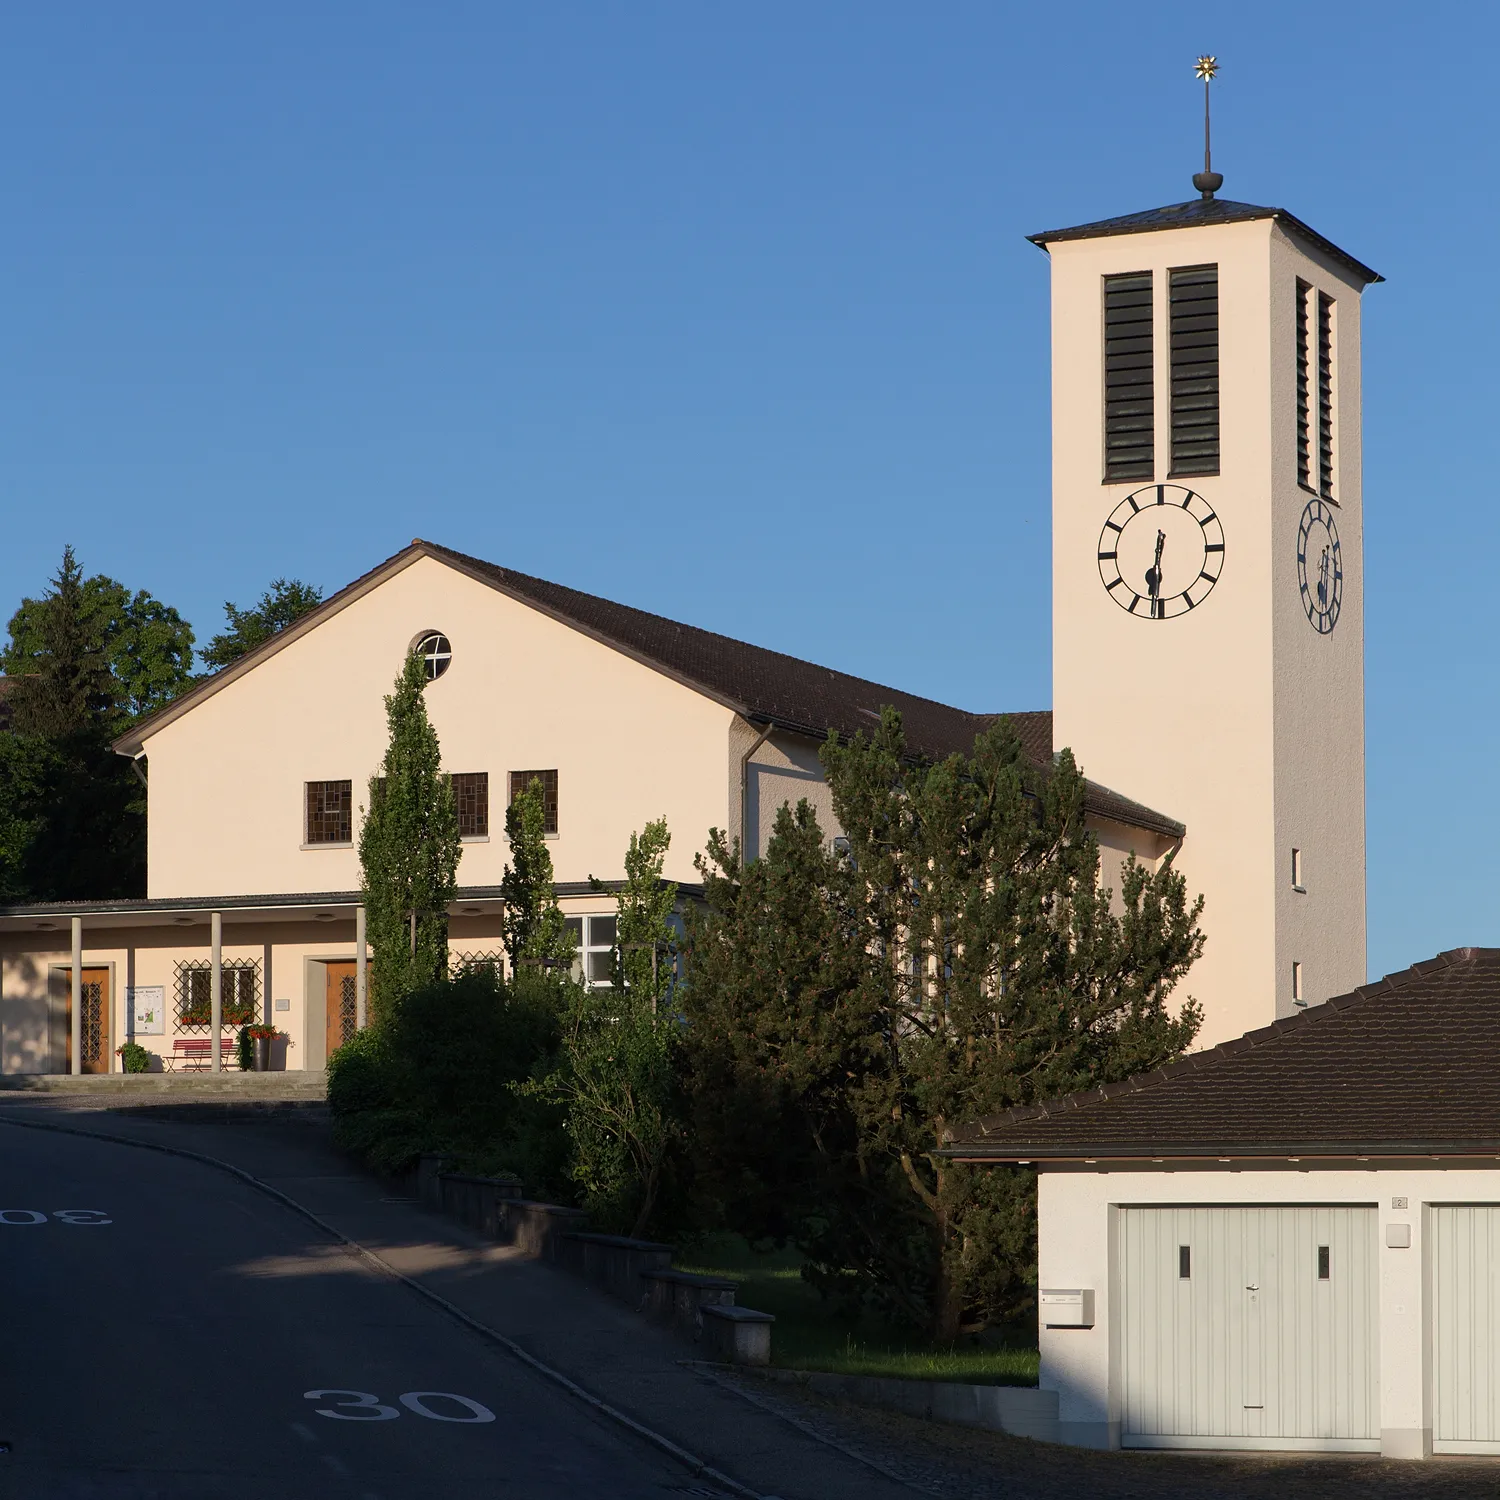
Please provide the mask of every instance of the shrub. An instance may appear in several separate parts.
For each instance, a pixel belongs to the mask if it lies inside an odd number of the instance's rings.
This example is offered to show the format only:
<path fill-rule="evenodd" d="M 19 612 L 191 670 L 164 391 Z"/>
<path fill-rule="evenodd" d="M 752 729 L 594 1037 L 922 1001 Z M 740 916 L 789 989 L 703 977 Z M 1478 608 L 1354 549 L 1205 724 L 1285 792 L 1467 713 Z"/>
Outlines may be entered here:
<path fill-rule="evenodd" d="M 394 1005 L 383 1024 L 359 1034 L 329 1059 L 328 1097 L 338 1142 L 379 1168 L 396 1173 L 409 1169 L 423 1152 L 438 1151 L 454 1155 L 476 1170 L 504 1168 L 519 1173 L 535 1192 L 557 1180 L 554 1139 L 560 1136 L 554 1111 L 539 1101 L 521 1097 L 514 1088 L 550 1057 L 558 1043 L 557 984 L 543 977 L 502 986 L 489 971 L 473 971 L 419 988 Z"/>
<path fill-rule="evenodd" d="M 123 1071 L 127 1073 L 145 1073 L 150 1071 L 151 1059 L 152 1055 L 144 1046 L 130 1040 L 117 1049 L 122 1062 Z"/>

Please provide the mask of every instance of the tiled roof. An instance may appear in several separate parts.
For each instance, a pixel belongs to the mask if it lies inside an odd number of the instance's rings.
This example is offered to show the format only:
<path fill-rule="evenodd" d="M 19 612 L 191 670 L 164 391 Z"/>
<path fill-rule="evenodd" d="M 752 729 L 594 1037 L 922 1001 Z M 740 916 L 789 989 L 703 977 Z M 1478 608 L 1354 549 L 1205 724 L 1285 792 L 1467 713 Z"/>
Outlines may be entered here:
<path fill-rule="evenodd" d="M 878 726 L 882 706 L 891 705 L 900 710 L 909 748 L 932 758 L 972 751 L 975 738 L 1003 715 L 973 713 L 543 580 L 430 543 L 421 543 L 434 555 L 446 558 L 559 619 L 707 693 L 749 719 L 821 739 L 832 729 L 847 739 Z M 1096 815 L 1173 838 L 1183 837 L 1184 825 L 1104 787 L 1088 783 L 1087 808 Z M 1053 755 L 1051 711 L 1033 711 L 1008 714 L 1027 753 L 1038 765 L 1049 765 Z"/>
<path fill-rule="evenodd" d="M 1383 277 L 1353 257 L 1284 209 L 1202 197 L 1184 202 L 1063 229 L 1048 231 L 1027 237 L 1041 247 L 1054 242 L 1161 230 L 1273 219 L 1295 237 L 1300 238 L 1332 258 L 1365 284 L 1383 281 Z"/>
<path fill-rule="evenodd" d="M 1117 1084 L 999 1115 L 952 1132 L 951 1154 L 974 1159 L 1050 1161 L 1279 1155 L 1372 1156 L 1500 1154 L 1500 949 L 1463 947 L 1226 1043 Z"/>
<path fill-rule="evenodd" d="M 362 576 L 260 646 L 133 727 L 114 744 L 119 754 L 139 754 L 147 737 L 378 584 L 392 572 L 422 556 L 431 556 L 712 698 L 748 720 L 823 740 L 831 729 L 848 738 L 877 726 L 883 705 L 893 705 L 901 712 L 909 746 L 917 753 L 935 758 L 972 750 L 975 738 L 1002 715 L 966 711 L 518 572 L 418 538 L 410 546 Z M 1095 816 L 1176 840 L 1185 836 L 1184 824 L 1091 781 L 1086 790 L 1086 808 Z M 1053 755 L 1051 711 L 1034 711 L 1009 714 L 1025 750 L 1039 766 L 1049 766 Z"/>

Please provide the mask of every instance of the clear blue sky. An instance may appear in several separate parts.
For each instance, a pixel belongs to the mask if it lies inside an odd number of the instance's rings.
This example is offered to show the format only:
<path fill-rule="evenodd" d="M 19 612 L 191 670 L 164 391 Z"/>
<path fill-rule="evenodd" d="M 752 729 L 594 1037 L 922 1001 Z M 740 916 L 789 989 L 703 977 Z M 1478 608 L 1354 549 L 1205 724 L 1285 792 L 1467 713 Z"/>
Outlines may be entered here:
<path fill-rule="evenodd" d="M 1049 703 L 1047 266 L 1026 232 L 1183 199 L 1200 145 L 1196 53 L 1219 54 L 1215 151 L 1229 197 L 1286 206 L 1390 278 L 1367 295 L 1365 326 L 1370 964 L 1376 974 L 1460 943 L 1498 944 L 1495 677 L 1496 216 L 1496 12 L 1470 5 L 1111 5 L 680 3 L 102 3 L 10 7 L 1 59 L 0 610 L 40 587 L 70 540 L 85 564 L 178 605 L 207 639 L 226 599 L 247 603 L 278 573 L 335 589 L 418 534 L 567 583 L 978 710 Z"/>

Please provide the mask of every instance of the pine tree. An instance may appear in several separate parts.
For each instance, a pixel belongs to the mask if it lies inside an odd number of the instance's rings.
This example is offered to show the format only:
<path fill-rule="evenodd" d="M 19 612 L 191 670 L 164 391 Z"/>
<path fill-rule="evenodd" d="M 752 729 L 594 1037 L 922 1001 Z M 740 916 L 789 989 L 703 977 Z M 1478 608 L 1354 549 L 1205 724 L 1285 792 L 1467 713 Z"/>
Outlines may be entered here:
<path fill-rule="evenodd" d="M 112 752 L 111 740 L 128 723 L 128 707 L 110 667 L 103 627 L 105 620 L 69 546 L 49 592 L 39 600 L 27 600 L 15 615 L 5 661 L 17 674 L 7 699 L 10 727 L 0 772 L 0 862 L 6 867 L 2 878 L 13 894 L 32 900 L 97 899 L 145 894 L 145 797 L 127 761 Z"/>
<path fill-rule="evenodd" d="M 972 754 L 929 765 L 907 754 L 899 716 L 888 710 L 873 738 L 826 745 L 823 758 L 848 854 L 834 856 L 810 808 L 783 809 L 765 857 L 742 869 L 717 838 L 705 874 L 706 914 L 691 925 L 688 998 L 695 1138 L 727 1222 L 750 1233 L 790 1233 L 808 1256 L 806 1275 L 826 1292 L 899 1318 L 943 1341 L 1016 1311 L 1030 1294 L 1035 1208 L 1030 1173 L 954 1164 L 941 1154 L 950 1127 L 1020 1104 L 1108 1081 L 1179 1055 L 1195 1035 L 1201 1013 L 1190 999 L 1172 1011 L 1168 999 L 1203 947 L 1199 912 L 1169 861 L 1155 872 L 1127 862 L 1117 894 L 1099 886 L 1098 848 L 1084 825 L 1083 780 L 1067 751 L 1045 773 L 1032 765 L 1005 724 L 979 738 Z"/>
<path fill-rule="evenodd" d="M 412 653 L 385 702 L 390 736 L 381 772 L 369 782 L 369 803 L 359 842 L 368 938 L 374 950 L 371 971 L 372 1018 L 377 1022 L 390 1015 L 405 995 L 446 976 L 448 961 L 448 906 L 454 898 L 460 849 L 456 805 L 450 777 L 441 771 L 440 748 L 425 707 L 426 674 L 423 659 Z"/>

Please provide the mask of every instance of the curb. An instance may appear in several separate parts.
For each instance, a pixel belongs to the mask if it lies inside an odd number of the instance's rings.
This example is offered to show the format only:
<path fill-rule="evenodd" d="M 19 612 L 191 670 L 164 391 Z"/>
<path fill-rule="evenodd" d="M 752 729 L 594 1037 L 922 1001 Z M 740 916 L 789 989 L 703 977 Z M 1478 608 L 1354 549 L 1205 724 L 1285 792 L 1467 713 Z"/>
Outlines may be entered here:
<path fill-rule="evenodd" d="M 0 1110 L 0 1124 L 64 1134 L 149 1150 L 198 1162 L 230 1174 L 301 1216 L 335 1241 L 349 1248 L 387 1277 L 398 1282 L 488 1340 L 601 1415 L 623 1427 L 687 1469 L 692 1477 L 705 1479 L 744 1500 L 778 1500 L 738 1482 L 669 1439 L 596 1396 L 559 1371 L 536 1358 L 511 1339 L 463 1311 L 454 1304 L 409 1277 L 281 1191 L 244 1170 L 218 1158 L 186 1148 L 36 1120 L 22 1120 Z"/>

